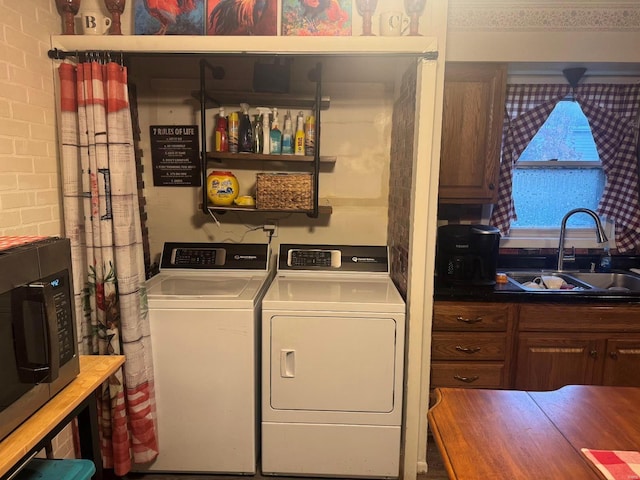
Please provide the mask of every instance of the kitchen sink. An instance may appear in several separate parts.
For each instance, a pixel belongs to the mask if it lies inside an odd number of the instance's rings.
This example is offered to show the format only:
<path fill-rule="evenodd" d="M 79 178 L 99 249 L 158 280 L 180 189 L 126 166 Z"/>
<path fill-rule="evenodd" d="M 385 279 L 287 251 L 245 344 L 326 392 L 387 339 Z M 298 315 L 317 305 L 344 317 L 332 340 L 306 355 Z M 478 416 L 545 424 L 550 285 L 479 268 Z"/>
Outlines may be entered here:
<path fill-rule="evenodd" d="M 551 292 L 566 292 L 592 290 L 593 286 L 574 277 L 563 272 L 549 271 L 512 271 L 505 274 L 514 281 L 521 288 L 528 291 Z"/>
<path fill-rule="evenodd" d="M 611 292 L 635 292 L 640 293 L 640 276 L 623 272 L 595 272 L 577 271 L 565 272 L 541 270 L 535 271 L 510 271 L 505 273 L 517 286 L 527 291 L 545 293 L 562 293 L 591 291 L 595 293 L 604 291 Z"/>
<path fill-rule="evenodd" d="M 640 277 L 632 274 L 615 272 L 606 273 L 604 272 L 572 272 L 570 275 L 575 278 L 584 282 L 596 288 L 612 291 L 631 291 L 640 292 Z"/>

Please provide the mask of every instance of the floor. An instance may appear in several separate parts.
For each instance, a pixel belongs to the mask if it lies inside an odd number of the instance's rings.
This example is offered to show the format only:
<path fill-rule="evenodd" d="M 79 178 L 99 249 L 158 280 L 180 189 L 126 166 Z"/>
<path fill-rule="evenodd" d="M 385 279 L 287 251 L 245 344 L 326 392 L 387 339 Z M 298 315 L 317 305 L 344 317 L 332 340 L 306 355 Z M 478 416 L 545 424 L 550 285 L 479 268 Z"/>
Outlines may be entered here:
<path fill-rule="evenodd" d="M 120 478 L 128 480 L 264 480 L 295 480 L 300 477 L 284 477 L 262 476 L 260 473 L 254 476 L 228 475 L 186 474 L 161 474 L 157 473 L 147 474 L 132 473 L 122 477 L 118 477 L 106 471 L 105 480 L 116 480 Z M 448 480 L 448 478 L 439 453 L 435 445 L 429 440 L 427 448 L 427 455 L 428 471 L 426 475 L 419 476 L 419 480 Z M 307 476 L 300 480 L 310 480 Z"/>

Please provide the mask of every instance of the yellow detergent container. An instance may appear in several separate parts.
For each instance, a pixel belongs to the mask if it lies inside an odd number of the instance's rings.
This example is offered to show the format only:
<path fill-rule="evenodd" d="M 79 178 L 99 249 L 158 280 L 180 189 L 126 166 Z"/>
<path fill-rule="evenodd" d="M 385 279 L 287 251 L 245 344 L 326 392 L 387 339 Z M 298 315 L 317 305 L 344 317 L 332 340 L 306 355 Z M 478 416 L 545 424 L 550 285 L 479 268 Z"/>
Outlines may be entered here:
<path fill-rule="evenodd" d="M 237 179 L 232 172 L 226 171 L 212 171 L 207 178 L 207 195 L 212 204 L 218 206 L 231 206 L 238 195 L 239 185 Z"/>

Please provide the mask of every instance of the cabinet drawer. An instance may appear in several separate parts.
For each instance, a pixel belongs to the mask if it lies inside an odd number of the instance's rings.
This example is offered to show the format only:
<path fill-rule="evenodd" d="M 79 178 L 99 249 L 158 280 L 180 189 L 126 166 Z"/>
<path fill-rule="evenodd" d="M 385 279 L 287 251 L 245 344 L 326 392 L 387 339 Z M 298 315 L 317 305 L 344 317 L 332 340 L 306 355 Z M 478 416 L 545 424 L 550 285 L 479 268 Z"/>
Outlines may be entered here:
<path fill-rule="evenodd" d="M 640 305 L 590 305 L 586 306 L 547 304 L 526 304 L 521 306 L 519 316 L 519 331 L 548 331 L 601 332 L 640 332 L 640 326 Z"/>
<path fill-rule="evenodd" d="M 501 388 L 503 384 L 504 363 L 494 363 L 496 364 L 473 362 L 433 362 L 431 372 L 431 387 L 456 387 L 479 388 Z"/>
<path fill-rule="evenodd" d="M 506 304 L 472 303 L 436 302 L 434 305 L 433 330 L 477 331 L 506 331 L 509 317 L 510 307 Z"/>
<path fill-rule="evenodd" d="M 467 360 L 471 361 L 480 360 L 504 360 L 506 349 L 506 334 L 502 333 L 468 333 L 446 332 L 434 332 L 432 338 L 432 360 Z"/>

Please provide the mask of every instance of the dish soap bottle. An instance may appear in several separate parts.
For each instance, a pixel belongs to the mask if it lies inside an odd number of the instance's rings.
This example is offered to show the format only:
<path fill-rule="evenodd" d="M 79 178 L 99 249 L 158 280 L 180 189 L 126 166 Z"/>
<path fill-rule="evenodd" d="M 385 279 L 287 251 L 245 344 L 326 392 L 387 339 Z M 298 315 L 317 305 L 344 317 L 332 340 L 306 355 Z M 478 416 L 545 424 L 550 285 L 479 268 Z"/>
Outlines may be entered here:
<path fill-rule="evenodd" d="M 246 103 L 241 103 L 242 113 L 239 123 L 239 151 L 251 153 L 253 150 L 253 134 L 250 116 L 249 115 L 249 105 Z"/>
<path fill-rule="evenodd" d="M 600 272 L 611 272 L 612 259 L 609 248 L 608 243 L 604 248 L 603 253 L 600 258 L 599 267 Z"/>
<path fill-rule="evenodd" d="M 282 148 L 281 141 L 282 135 L 279 129 L 278 120 L 278 113 L 277 108 L 273 108 L 273 119 L 271 127 L 270 136 L 270 154 L 281 154 Z"/>
<path fill-rule="evenodd" d="M 284 127 L 282 134 L 282 142 L 281 146 L 282 154 L 294 154 L 294 143 L 292 125 L 291 118 L 289 114 L 285 116 Z"/>

